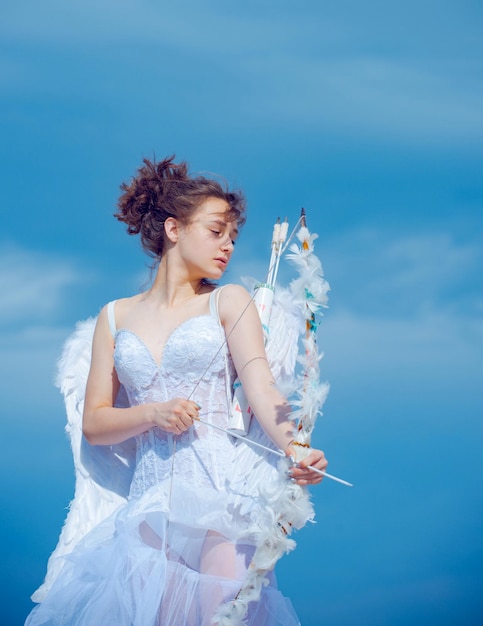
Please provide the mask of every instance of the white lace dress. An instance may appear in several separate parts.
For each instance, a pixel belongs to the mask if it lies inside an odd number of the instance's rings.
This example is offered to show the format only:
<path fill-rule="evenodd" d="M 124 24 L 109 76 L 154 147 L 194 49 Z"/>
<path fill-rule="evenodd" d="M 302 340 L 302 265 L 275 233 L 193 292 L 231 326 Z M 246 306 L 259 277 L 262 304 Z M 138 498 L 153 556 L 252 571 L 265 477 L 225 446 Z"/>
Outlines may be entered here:
<path fill-rule="evenodd" d="M 274 460 L 261 456 L 256 468 L 240 467 L 237 461 L 244 444 L 236 445 L 232 438 L 211 427 L 196 422 L 193 427 L 178 437 L 154 428 L 136 438 L 136 464 L 127 503 L 89 533 L 65 559 L 63 569 L 42 603 L 36 606 L 27 619 L 26 626 L 55 625 L 98 626 L 208 626 L 219 605 L 235 597 L 239 590 L 254 549 L 248 530 L 256 522 L 259 506 L 256 491 L 244 489 L 246 474 L 257 471 L 268 482 L 276 471 Z M 176 328 L 166 343 L 161 363 L 157 364 L 141 339 L 128 329 L 119 329 L 115 336 L 115 368 L 131 405 L 189 396 L 201 406 L 200 418 L 223 428 L 227 427 L 227 374 L 225 350 L 219 350 L 225 340 L 212 295 L 210 313 L 189 319 Z M 259 626 L 289 626 L 299 624 L 290 602 L 277 591 L 273 575 L 271 584 L 264 588 L 259 602 L 250 604 L 246 623 Z M 265 436 L 253 419 L 251 436 L 261 440 Z"/>

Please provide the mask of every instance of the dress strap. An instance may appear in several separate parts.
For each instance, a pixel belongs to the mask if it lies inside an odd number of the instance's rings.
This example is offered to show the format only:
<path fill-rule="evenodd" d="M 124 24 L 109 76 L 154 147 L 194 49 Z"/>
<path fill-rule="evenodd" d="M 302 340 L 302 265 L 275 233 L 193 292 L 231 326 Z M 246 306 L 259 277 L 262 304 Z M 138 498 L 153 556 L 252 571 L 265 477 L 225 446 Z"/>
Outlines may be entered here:
<path fill-rule="evenodd" d="M 233 396 L 232 379 L 230 372 L 228 361 L 228 355 L 229 351 L 226 338 L 224 340 L 224 350 L 223 348 L 225 371 L 225 383 L 227 407 L 228 415 L 230 415 L 232 411 L 232 400 Z M 221 322 L 219 311 L 219 300 L 220 294 L 224 286 L 217 288 L 210 294 L 209 304 L 210 302 L 210 313 L 218 322 L 219 327 L 224 335 L 224 328 Z"/>
<path fill-rule="evenodd" d="M 215 289 L 210 295 L 209 303 L 210 305 L 210 311 L 211 315 L 217 319 L 219 325 L 222 326 L 221 321 L 219 314 L 219 297 L 222 290 L 223 286 Z"/>
<path fill-rule="evenodd" d="M 112 301 L 110 301 L 107 306 L 107 311 L 109 327 L 112 336 L 114 339 L 117 330 L 116 325 L 115 314 L 114 307 L 116 300 Z"/>

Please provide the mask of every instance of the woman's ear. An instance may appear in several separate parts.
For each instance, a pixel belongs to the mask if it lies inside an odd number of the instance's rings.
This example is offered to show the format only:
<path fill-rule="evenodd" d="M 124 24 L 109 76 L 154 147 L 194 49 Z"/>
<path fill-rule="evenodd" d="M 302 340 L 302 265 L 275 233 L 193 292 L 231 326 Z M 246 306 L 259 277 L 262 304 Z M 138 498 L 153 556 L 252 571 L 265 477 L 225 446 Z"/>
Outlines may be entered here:
<path fill-rule="evenodd" d="M 175 243 L 177 242 L 179 235 L 179 224 L 175 217 L 168 217 L 164 223 L 164 227 L 166 236 L 170 242 Z"/>

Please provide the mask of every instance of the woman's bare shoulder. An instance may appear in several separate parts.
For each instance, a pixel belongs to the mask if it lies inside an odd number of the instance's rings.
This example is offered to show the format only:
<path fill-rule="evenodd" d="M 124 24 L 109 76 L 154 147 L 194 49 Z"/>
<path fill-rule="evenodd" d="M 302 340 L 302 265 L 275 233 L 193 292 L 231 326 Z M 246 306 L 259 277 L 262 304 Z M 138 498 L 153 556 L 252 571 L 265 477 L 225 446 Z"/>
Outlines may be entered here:
<path fill-rule="evenodd" d="M 112 302 L 114 306 L 114 314 L 117 324 L 119 320 L 124 319 L 141 300 L 144 294 L 138 294 L 133 296 L 116 299 L 104 305 L 101 309 L 99 315 L 99 320 L 102 325 L 103 321 L 108 319 L 108 307 Z"/>
<path fill-rule="evenodd" d="M 238 303 L 243 302 L 247 302 L 251 300 L 251 296 L 245 287 L 241 286 L 243 285 L 229 283 L 225 285 L 220 288 L 220 298 L 228 302 L 235 301 Z"/>
<path fill-rule="evenodd" d="M 135 305 L 142 301 L 144 294 L 139 293 L 134 296 L 128 296 L 125 298 L 118 298 L 114 301 L 114 305 L 116 312 L 122 313 L 126 313 L 130 311 Z M 108 306 L 106 303 L 106 307 Z"/>
<path fill-rule="evenodd" d="M 240 314 L 240 312 L 250 305 L 252 298 L 247 289 L 240 285 L 236 284 L 226 284 L 220 289 L 219 307 L 220 317 L 223 321 Z"/>

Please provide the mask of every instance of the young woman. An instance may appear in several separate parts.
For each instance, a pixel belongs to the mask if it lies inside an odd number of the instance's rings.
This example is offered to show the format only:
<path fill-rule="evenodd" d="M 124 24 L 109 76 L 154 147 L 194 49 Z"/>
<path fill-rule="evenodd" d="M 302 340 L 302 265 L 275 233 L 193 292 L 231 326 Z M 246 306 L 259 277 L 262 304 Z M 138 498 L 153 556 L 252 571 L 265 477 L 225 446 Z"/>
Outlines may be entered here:
<path fill-rule="evenodd" d="M 244 446 L 220 430 L 228 428 L 228 396 L 236 372 L 256 417 L 250 429 L 289 455 L 294 453 L 292 427 L 289 421 L 290 406 L 276 388 L 265 354 L 263 334 L 258 313 L 247 291 L 238 285 L 215 286 L 229 263 L 245 215 L 242 195 L 226 190 L 216 181 L 189 175 L 186 163 L 175 164 L 172 157 L 157 163 L 146 160 L 130 184 L 123 184 L 116 217 L 127 225 L 129 234 L 140 234 L 144 250 L 159 261 L 153 286 L 144 293 L 112 302 L 100 311 L 94 335 L 91 366 L 86 389 L 83 422 L 83 434 L 90 444 L 115 445 L 134 437 L 136 446 L 135 467 L 127 503 L 89 533 L 66 559 L 61 573 L 41 604 L 34 609 L 25 623 L 29 626 L 44 624 L 74 625 L 209 626 L 219 606 L 237 596 L 254 551 L 253 539 L 247 531 L 256 522 L 261 506 L 256 490 L 243 492 L 243 476 L 257 471 L 266 483 L 277 472 L 276 461 L 266 456 L 254 467 L 241 467 Z M 264 588 L 259 601 L 250 605 L 246 622 L 253 625 L 298 624 L 290 602 L 271 584 Z M 308 468 L 309 464 L 323 471 L 328 464 L 322 452 L 315 449 L 291 474 L 299 486 L 318 483 L 322 477 Z M 127 408 L 117 408 L 116 402 L 120 389 L 127 395 Z"/>

